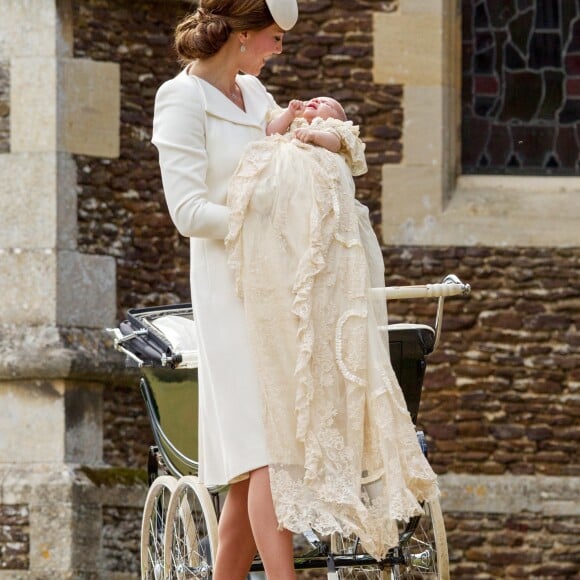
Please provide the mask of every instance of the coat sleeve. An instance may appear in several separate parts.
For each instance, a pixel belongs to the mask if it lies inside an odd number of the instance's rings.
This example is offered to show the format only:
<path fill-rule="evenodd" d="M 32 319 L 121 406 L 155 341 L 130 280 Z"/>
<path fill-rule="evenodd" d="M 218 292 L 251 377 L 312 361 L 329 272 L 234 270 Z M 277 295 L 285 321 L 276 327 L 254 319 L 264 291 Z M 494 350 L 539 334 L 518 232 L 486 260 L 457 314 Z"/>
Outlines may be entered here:
<path fill-rule="evenodd" d="M 209 201 L 206 177 L 208 160 L 205 142 L 205 109 L 202 95 L 195 85 L 181 82 L 177 78 L 162 85 L 156 95 L 152 141 L 159 153 L 159 161 L 164 191 L 170 215 L 179 232 L 185 237 L 199 237 L 221 239 L 225 238 L 228 228 L 228 211 L 227 207 Z"/>

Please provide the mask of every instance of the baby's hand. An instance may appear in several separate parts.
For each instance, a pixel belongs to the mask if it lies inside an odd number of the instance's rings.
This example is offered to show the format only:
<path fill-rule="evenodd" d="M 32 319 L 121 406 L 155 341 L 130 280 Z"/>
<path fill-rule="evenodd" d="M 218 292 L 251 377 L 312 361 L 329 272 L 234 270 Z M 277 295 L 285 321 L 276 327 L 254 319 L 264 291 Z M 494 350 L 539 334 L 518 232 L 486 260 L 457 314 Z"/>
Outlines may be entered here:
<path fill-rule="evenodd" d="M 322 147 L 334 153 L 339 153 L 341 149 L 341 139 L 337 134 L 331 131 L 325 131 L 309 128 L 299 128 L 294 131 L 294 137 L 303 144 L 310 144 Z"/>
<path fill-rule="evenodd" d="M 304 143 L 314 143 L 315 139 L 315 133 L 317 132 L 309 128 L 298 128 L 294 133 L 294 137 L 300 141 Z"/>
<path fill-rule="evenodd" d="M 291 100 L 288 106 L 288 110 L 292 113 L 294 117 L 297 117 L 302 115 L 305 107 L 304 102 L 299 100 L 293 99 L 295 100 Z"/>

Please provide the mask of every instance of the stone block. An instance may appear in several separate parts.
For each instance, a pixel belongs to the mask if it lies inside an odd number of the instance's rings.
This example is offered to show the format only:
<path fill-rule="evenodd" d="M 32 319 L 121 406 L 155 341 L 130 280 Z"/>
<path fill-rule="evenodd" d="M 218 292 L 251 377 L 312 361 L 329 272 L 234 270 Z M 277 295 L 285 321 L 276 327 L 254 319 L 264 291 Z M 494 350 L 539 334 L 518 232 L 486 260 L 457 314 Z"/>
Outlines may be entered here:
<path fill-rule="evenodd" d="M 0 303 L 0 318 L 4 324 L 17 324 L 23 326 L 50 324 L 95 328 L 114 325 L 116 313 L 116 276 L 115 261 L 112 257 L 85 255 L 70 251 L 56 252 L 52 249 L 32 250 L 0 250 L 0 294 L 4 298 Z"/>
<path fill-rule="evenodd" d="M 72 153 L 105 157 L 118 157 L 120 145 L 120 69 L 117 63 L 97 62 L 86 59 L 57 59 L 53 57 L 25 57 L 19 56 L 12 59 L 10 74 L 11 85 L 10 118 L 11 152 L 45 152 L 58 150 Z"/>
<path fill-rule="evenodd" d="M 102 409 L 101 386 L 94 384 L 82 383 L 76 384 L 68 381 L 50 380 L 27 381 L 0 382 L 0 423 L 3 427 L 3 435 L 0 441 L 0 463 L 40 463 L 63 462 L 94 464 L 102 461 Z"/>
<path fill-rule="evenodd" d="M 48 56 L 26 57 L 19 56 L 12 59 L 10 73 L 11 82 L 10 101 L 10 120 L 11 152 L 54 152 L 56 148 L 58 132 L 57 97 L 58 93 L 57 60 Z"/>
<path fill-rule="evenodd" d="M 441 211 L 441 190 L 442 186 L 440 168 L 425 166 L 393 166 L 385 165 L 383 169 L 383 189 L 382 204 L 383 230 L 388 235 L 384 239 L 385 243 L 399 243 L 407 241 L 415 227 L 429 228 L 431 224 L 439 215 Z"/>
<path fill-rule="evenodd" d="M 428 14 L 442 14 L 444 4 L 449 4 L 450 0 L 400 0 L 400 11 L 404 14 L 417 14 L 421 13 Z"/>
<path fill-rule="evenodd" d="M 75 250 L 77 247 L 77 171 L 77 166 L 73 156 L 67 153 L 56 152 L 56 161 L 58 180 L 55 193 L 56 197 L 57 216 L 56 219 L 56 242 L 58 250 Z"/>
<path fill-rule="evenodd" d="M 56 289 L 56 252 L 50 249 L 33 251 L 16 248 L 11 250 L 0 250 L 0 294 L 3 298 L 0 302 L 0 320 L 5 324 L 16 324 L 21 327 L 26 326 L 34 326 L 48 323 L 53 325 L 55 321 Z"/>
<path fill-rule="evenodd" d="M 70 155 L 48 152 L 31 153 L 22 152 L 0 155 L 0 213 L 3 217 L 4 227 L 0 229 L 0 248 L 22 249 L 55 248 L 73 250 L 76 246 L 77 224 L 76 197 L 76 167 Z"/>
<path fill-rule="evenodd" d="M 113 257 L 94 255 L 86 255 L 75 252 L 65 252 L 58 253 L 58 278 L 56 310 L 56 323 L 59 325 L 98 328 L 115 325 L 116 317 L 116 263 Z"/>
<path fill-rule="evenodd" d="M 58 24 L 56 2 L 48 2 L 41 0 L 2 0 L 2 18 L 0 18 L 0 58 L 9 58 L 15 55 L 22 56 L 47 56 L 54 55 L 56 47 L 55 36 Z"/>
<path fill-rule="evenodd" d="M 61 382 L 31 381 L 14 383 L 0 383 L 0 423 L 3 427 L 3 434 L 0 440 L 0 463 L 16 463 L 55 462 L 63 460 L 65 452 L 64 384 Z M 26 432 L 26 437 L 21 436 Z"/>
<path fill-rule="evenodd" d="M 442 112 L 443 108 L 442 88 L 430 86 L 406 86 L 404 92 L 403 106 L 405 111 L 404 120 L 403 146 L 404 166 L 417 165 L 425 165 L 435 167 L 441 167 L 443 156 L 443 136 L 444 132 Z"/>
<path fill-rule="evenodd" d="M 580 217 L 580 205 L 575 202 L 573 190 L 579 180 L 575 178 L 525 178 L 506 176 L 460 177 L 452 198 L 448 203 L 444 202 L 446 187 L 444 174 L 438 166 L 383 166 L 382 232 L 384 243 L 419 245 L 486 245 L 494 247 L 503 246 L 563 247 L 577 244 L 577 224 Z"/>
<path fill-rule="evenodd" d="M 76 154 L 115 158 L 119 156 L 120 142 L 120 67 L 117 63 L 97 62 L 86 59 L 64 59 L 60 61 L 59 84 L 62 90 L 60 108 L 62 116 L 60 127 L 59 149 Z"/>
<path fill-rule="evenodd" d="M 102 385 L 98 384 L 83 383 L 75 384 L 67 383 L 64 402 L 66 431 L 65 438 L 65 462 L 78 463 L 91 465 L 100 463 L 102 459 L 103 445 L 103 414 Z"/>
<path fill-rule="evenodd" d="M 440 475 L 440 487 L 442 491 L 441 503 L 444 512 L 474 512 L 504 514 L 534 514 L 541 513 L 555 516 L 564 515 L 569 517 L 580 514 L 580 503 L 578 499 L 579 477 L 513 475 L 489 476 L 453 474 Z"/>
<path fill-rule="evenodd" d="M 442 15 L 422 12 L 407 14 L 401 11 L 390 13 L 378 13 L 373 14 L 374 36 L 374 79 L 376 83 L 393 84 L 403 84 L 407 87 L 412 86 L 441 86 L 443 82 L 443 56 Z M 413 38 L 412 44 L 407 40 Z"/>

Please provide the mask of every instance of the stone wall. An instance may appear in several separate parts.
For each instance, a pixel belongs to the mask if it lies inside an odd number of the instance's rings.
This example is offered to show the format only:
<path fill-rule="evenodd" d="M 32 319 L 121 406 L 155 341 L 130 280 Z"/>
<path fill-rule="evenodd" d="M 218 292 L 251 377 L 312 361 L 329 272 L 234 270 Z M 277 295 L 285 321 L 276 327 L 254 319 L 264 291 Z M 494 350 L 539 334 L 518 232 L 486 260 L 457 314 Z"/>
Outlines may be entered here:
<path fill-rule="evenodd" d="M 482 579 L 513 578 L 577 578 L 578 570 L 577 552 L 580 529 L 580 519 L 568 517 L 545 517 L 529 512 L 517 515 L 460 513 L 445 513 L 445 522 L 450 550 L 451 578 L 470 580 L 474 578 Z"/>
<path fill-rule="evenodd" d="M 140 469 L 146 469 L 149 446 L 154 443 L 149 421 L 147 416 L 144 402 L 140 394 L 138 384 L 138 379 L 135 375 L 132 383 L 110 383 L 105 391 L 103 412 L 104 416 L 103 432 L 104 446 L 103 453 L 105 461 L 109 464 L 118 467 L 128 466 Z"/>
<path fill-rule="evenodd" d="M 0 154 L 8 152 L 10 148 L 10 128 L 9 124 L 10 102 L 10 92 L 9 63 L 6 61 L 1 61 L 0 64 Z"/>
<path fill-rule="evenodd" d="M 29 510 L 28 505 L 22 504 L 0 504 L 0 570 L 6 569 L 15 570 L 24 570 L 28 569 L 29 561 L 29 548 L 30 540 L 28 532 L 29 520 Z"/>
<path fill-rule="evenodd" d="M 385 249 L 387 284 L 429 283 L 452 271 L 473 287 L 471 297 L 447 299 L 442 343 L 429 362 L 419 421 L 432 440 L 430 460 L 438 473 L 504 474 L 525 475 L 533 474 L 575 476 L 580 474 L 578 455 L 580 405 L 576 394 L 580 378 L 580 335 L 577 329 L 580 289 L 577 273 L 580 266 L 580 249 L 444 248 L 407 247 Z M 406 321 L 433 322 L 433 301 L 391 303 L 391 317 Z"/>
<path fill-rule="evenodd" d="M 139 554 L 135 549 L 139 545 L 141 533 L 141 518 L 142 512 L 141 508 L 108 506 L 103 509 L 102 547 L 103 551 L 104 568 L 110 572 L 126 573 L 138 577 L 140 573 Z"/>
<path fill-rule="evenodd" d="M 536 488 L 546 490 L 537 476 L 578 476 L 580 472 L 578 451 L 580 406 L 577 393 L 580 377 L 580 336 L 577 329 L 580 289 L 577 274 L 580 263 L 580 249 L 462 248 L 389 247 L 384 250 L 387 284 L 429 283 L 452 271 L 473 286 L 471 297 L 447 299 L 441 346 L 429 359 L 418 423 L 428 435 L 431 464 L 441 476 L 442 489 L 452 495 L 455 490 L 446 478 L 451 474 L 473 474 L 476 482 L 461 506 L 468 510 L 473 496 L 483 496 L 484 503 L 477 511 L 455 511 L 457 500 L 452 509 L 444 509 L 450 498 L 442 497 L 453 579 L 538 578 L 576 578 L 579 572 L 580 520 L 565 509 L 557 516 L 544 514 L 534 498 L 499 488 L 507 497 L 501 503 L 518 502 L 511 514 L 505 506 L 499 507 L 498 496 L 485 498 L 485 491 L 475 488 L 488 477 L 502 475 L 506 480 L 516 482 L 525 475 L 536 475 Z M 391 302 L 390 311 L 391 321 L 433 322 L 435 301 Z M 577 492 L 563 494 L 561 499 L 573 502 Z"/>

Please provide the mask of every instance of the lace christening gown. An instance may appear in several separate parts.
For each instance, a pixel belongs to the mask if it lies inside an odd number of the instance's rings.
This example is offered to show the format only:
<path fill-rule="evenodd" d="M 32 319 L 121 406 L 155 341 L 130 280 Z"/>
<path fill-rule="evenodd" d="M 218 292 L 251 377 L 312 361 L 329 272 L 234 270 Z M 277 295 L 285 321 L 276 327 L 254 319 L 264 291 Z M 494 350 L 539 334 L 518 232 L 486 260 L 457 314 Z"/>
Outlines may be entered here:
<path fill-rule="evenodd" d="M 365 172 L 364 146 L 358 137 L 358 128 L 349 122 L 316 119 L 311 126 L 336 132 L 344 144 L 340 154 L 294 140 L 291 133 L 273 136 L 249 145 L 229 186 L 230 231 L 226 241 L 230 264 L 235 270 L 238 294 L 243 298 L 263 396 L 263 413 L 269 453 L 272 495 L 280 527 L 299 532 L 312 528 L 324 535 L 334 532 L 358 535 L 368 553 L 379 558 L 399 542 L 396 522 L 423 512 L 418 501 L 432 499 L 438 492 L 435 475 L 421 451 L 409 413 L 390 362 L 387 339 L 380 327 L 386 328 L 386 304 L 370 304 L 366 291 L 371 285 L 383 286 L 383 259 L 364 207 L 355 200 L 354 176 Z"/>

